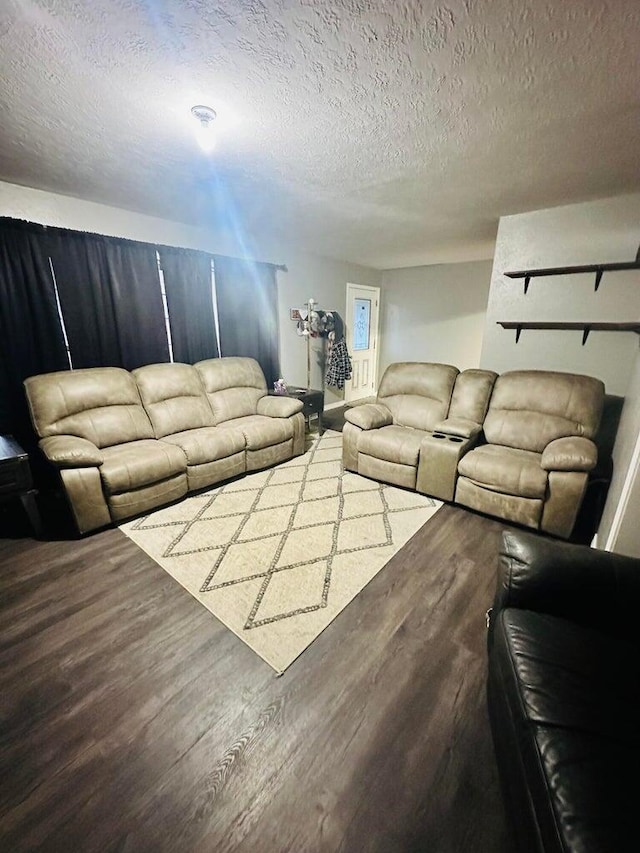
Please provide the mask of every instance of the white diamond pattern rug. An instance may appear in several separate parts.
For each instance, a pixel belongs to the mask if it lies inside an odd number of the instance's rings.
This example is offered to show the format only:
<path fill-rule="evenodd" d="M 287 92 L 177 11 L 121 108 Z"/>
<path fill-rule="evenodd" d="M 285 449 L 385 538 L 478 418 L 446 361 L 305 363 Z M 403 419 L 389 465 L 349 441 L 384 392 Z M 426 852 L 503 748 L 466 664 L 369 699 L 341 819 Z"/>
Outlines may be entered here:
<path fill-rule="evenodd" d="M 190 497 L 181 502 L 120 526 L 121 530 L 231 630 L 278 672 L 283 672 L 369 582 L 422 525 L 432 517 L 442 504 L 428 497 L 371 480 L 341 469 L 342 435 L 329 431 L 314 440 L 304 454 L 274 468 L 256 473 Z"/>

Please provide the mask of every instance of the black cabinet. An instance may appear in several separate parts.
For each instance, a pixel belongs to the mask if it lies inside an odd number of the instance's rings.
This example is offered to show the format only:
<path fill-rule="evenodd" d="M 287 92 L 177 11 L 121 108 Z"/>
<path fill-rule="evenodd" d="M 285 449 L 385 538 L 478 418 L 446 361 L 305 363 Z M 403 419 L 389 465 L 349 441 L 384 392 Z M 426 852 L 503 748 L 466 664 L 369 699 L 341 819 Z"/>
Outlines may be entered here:
<path fill-rule="evenodd" d="M 41 537 L 42 529 L 40 516 L 35 499 L 37 492 L 34 488 L 28 455 L 14 438 L 9 435 L 0 435 L 0 502 L 19 498 L 31 524 L 35 537 Z"/>
<path fill-rule="evenodd" d="M 275 392 L 271 391 L 269 393 L 276 396 L 286 396 L 292 398 L 301 400 L 303 404 L 302 413 L 308 426 L 312 416 L 317 414 L 318 418 L 319 435 L 323 434 L 322 416 L 324 408 L 324 392 L 320 390 L 301 388 L 293 388 L 289 387 L 286 394 L 277 395 Z"/>

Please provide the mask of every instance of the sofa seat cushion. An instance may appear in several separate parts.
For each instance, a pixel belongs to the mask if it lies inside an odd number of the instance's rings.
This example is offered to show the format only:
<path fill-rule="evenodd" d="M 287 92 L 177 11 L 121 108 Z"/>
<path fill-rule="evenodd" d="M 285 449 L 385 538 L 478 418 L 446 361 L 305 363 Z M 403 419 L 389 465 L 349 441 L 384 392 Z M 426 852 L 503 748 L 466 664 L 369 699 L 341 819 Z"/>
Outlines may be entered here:
<path fill-rule="evenodd" d="M 505 719 L 511 720 L 538 826 L 546 843 L 544 849 L 622 851 L 637 849 L 637 802 L 640 791 L 637 769 L 640 764 L 640 731 L 637 708 L 640 701 L 640 669 L 637 645 L 550 615 L 508 607 L 497 616 L 494 635 L 494 662 L 509 713 Z"/>
<path fill-rule="evenodd" d="M 549 726 L 534 726 L 533 731 L 536 749 L 541 758 L 544 777 L 551 795 L 556 825 L 562 851 L 593 851 L 631 853 L 638 849 L 637 809 L 640 792 L 637 769 L 640 764 L 640 746 L 622 740 L 612 741 L 608 738 L 577 730 L 570 731 Z"/>
<path fill-rule="evenodd" d="M 363 432 L 358 438 L 358 451 L 372 457 L 394 463 L 417 467 L 418 463 L 421 443 L 426 436 L 431 435 L 427 431 L 396 425 L 390 425 L 377 429 Z"/>
<path fill-rule="evenodd" d="M 217 427 L 205 427 L 185 431 L 166 436 L 161 440 L 178 446 L 184 452 L 189 466 L 200 465 L 226 458 L 244 450 L 245 446 L 244 434 L 240 431 L 221 429 Z"/>
<path fill-rule="evenodd" d="M 293 439 L 293 424 L 290 418 L 275 418 L 259 415 L 250 415 L 225 421 L 216 428 L 223 430 L 233 430 L 244 436 L 247 451 L 260 450 Z"/>
<path fill-rule="evenodd" d="M 507 671 L 507 682 L 511 681 L 511 692 L 516 694 L 527 719 L 535 723 L 571 729 L 640 744 L 640 727 L 638 723 L 638 708 L 640 704 L 640 664 L 637 645 L 550 615 L 508 607 L 499 616 L 501 630 L 497 634 L 496 648 L 503 672 Z"/>
<path fill-rule="evenodd" d="M 186 471 L 187 462 L 184 452 L 177 446 L 160 440 L 151 439 L 131 442 L 102 449 L 104 461 L 99 470 L 105 490 L 108 494 L 117 494 L 130 491 L 159 482 Z"/>
<path fill-rule="evenodd" d="M 540 465 L 541 455 L 534 452 L 488 444 L 470 451 L 459 461 L 458 470 L 460 475 L 487 489 L 505 494 L 528 498 L 545 499 L 547 485 L 547 473 Z"/>

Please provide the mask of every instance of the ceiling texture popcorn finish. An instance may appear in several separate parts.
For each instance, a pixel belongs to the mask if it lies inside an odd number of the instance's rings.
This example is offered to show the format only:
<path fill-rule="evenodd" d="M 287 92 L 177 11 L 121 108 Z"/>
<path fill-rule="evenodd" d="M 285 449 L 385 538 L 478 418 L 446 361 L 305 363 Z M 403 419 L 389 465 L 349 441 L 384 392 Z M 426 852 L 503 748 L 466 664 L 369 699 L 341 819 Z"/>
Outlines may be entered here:
<path fill-rule="evenodd" d="M 301 249 L 381 268 L 491 256 L 498 216 L 640 189 L 640 4 L 635 0 L 448 0 L 447 4 L 415 0 L 147 0 L 3 0 L 0 11 L 0 56 L 2 127 L 0 134 L 0 179 L 224 231 L 239 227 L 270 245 L 293 243 Z M 216 154 L 208 160 L 195 145 L 190 106 L 209 103 L 218 114 Z"/>

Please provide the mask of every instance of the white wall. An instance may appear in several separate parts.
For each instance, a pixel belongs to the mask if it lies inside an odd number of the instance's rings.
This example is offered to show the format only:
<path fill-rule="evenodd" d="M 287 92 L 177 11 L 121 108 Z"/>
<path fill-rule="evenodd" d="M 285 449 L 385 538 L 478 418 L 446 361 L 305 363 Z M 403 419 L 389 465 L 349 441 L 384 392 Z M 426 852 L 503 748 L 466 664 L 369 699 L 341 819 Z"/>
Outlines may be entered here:
<path fill-rule="evenodd" d="M 246 245 L 260 245 L 260 254 L 256 259 L 286 264 L 289 272 L 278 272 L 281 372 L 287 382 L 297 385 L 306 385 L 306 346 L 295 332 L 295 324 L 289 320 L 289 307 L 301 307 L 310 296 L 316 299 L 323 310 L 336 309 L 344 319 L 347 280 L 365 284 L 379 284 L 381 273 L 377 271 L 317 256 L 300 254 L 292 247 L 283 246 L 271 247 L 260 242 L 259 235 L 217 234 L 205 228 L 199 228 L 142 214 L 31 188 L 0 182 L 0 215 L 61 227 L 98 233 L 149 242 L 198 249 L 215 253 L 241 256 Z M 318 388 L 322 379 L 317 355 L 312 373 L 312 384 Z M 327 405 L 343 396 L 332 389 L 325 389 Z M 313 341 L 316 348 L 322 347 L 322 341 Z"/>
<path fill-rule="evenodd" d="M 206 248 L 207 238 L 204 230 L 190 226 L 79 199 L 12 184 L 0 182 L 0 215 L 60 227 L 155 243 L 202 249 Z"/>
<path fill-rule="evenodd" d="M 491 274 L 491 261 L 476 261 L 464 263 L 433 265 L 383 271 L 381 337 L 380 375 L 389 364 L 399 361 L 427 361 L 449 363 L 463 369 L 479 366 Z"/>
<path fill-rule="evenodd" d="M 640 429 L 640 364 L 638 336 L 632 333 L 592 332 L 583 348 L 579 331 L 523 331 L 519 343 L 515 345 L 515 333 L 498 327 L 497 320 L 548 321 L 640 321 L 640 271 L 605 273 L 598 292 L 594 292 L 594 276 L 590 274 L 532 279 L 527 296 L 523 295 L 523 281 L 506 279 L 504 271 L 542 267 L 588 264 L 634 260 L 640 241 L 640 193 L 504 217 L 499 224 L 480 366 L 499 371 L 524 368 L 551 369 L 593 375 L 603 380 L 608 393 L 626 396 L 613 454 L 615 470 L 597 539 L 598 547 L 605 547 L 614 526 L 616 534 L 610 544 L 614 551 L 620 547 L 640 553 L 639 529 L 632 500 L 623 513 L 619 507 Z"/>
<path fill-rule="evenodd" d="M 524 368 L 551 369 L 595 375 L 603 380 L 609 393 L 625 395 L 638 345 L 638 337 L 632 333 L 592 332 L 585 346 L 581 345 L 581 331 L 523 331 L 519 343 L 515 345 L 515 332 L 497 326 L 498 320 L 525 321 L 620 321 L 640 319 L 640 271 L 605 273 L 598 292 L 594 292 L 594 276 L 590 274 L 532 279 L 526 297 L 523 292 L 523 281 L 505 278 L 504 271 L 523 269 L 634 260 L 640 241 L 640 193 L 620 197 L 502 217 L 499 224 L 480 365 L 499 372 Z"/>
<path fill-rule="evenodd" d="M 283 377 L 288 384 L 306 387 L 307 377 L 307 367 L 306 340 L 296 334 L 296 323 L 290 320 L 290 308 L 303 308 L 310 297 L 316 301 L 320 309 L 326 311 L 336 311 L 344 321 L 346 317 L 346 283 L 350 282 L 363 285 L 379 286 L 381 277 L 380 271 L 322 257 L 288 251 L 285 257 L 288 273 L 278 273 L 279 289 L 280 343 L 281 362 Z M 319 338 L 311 341 L 312 353 L 311 386 L 321 389 L 325 342 Z M 325 387 L 325 406 L 343 400 L 344 392 Z"/>

